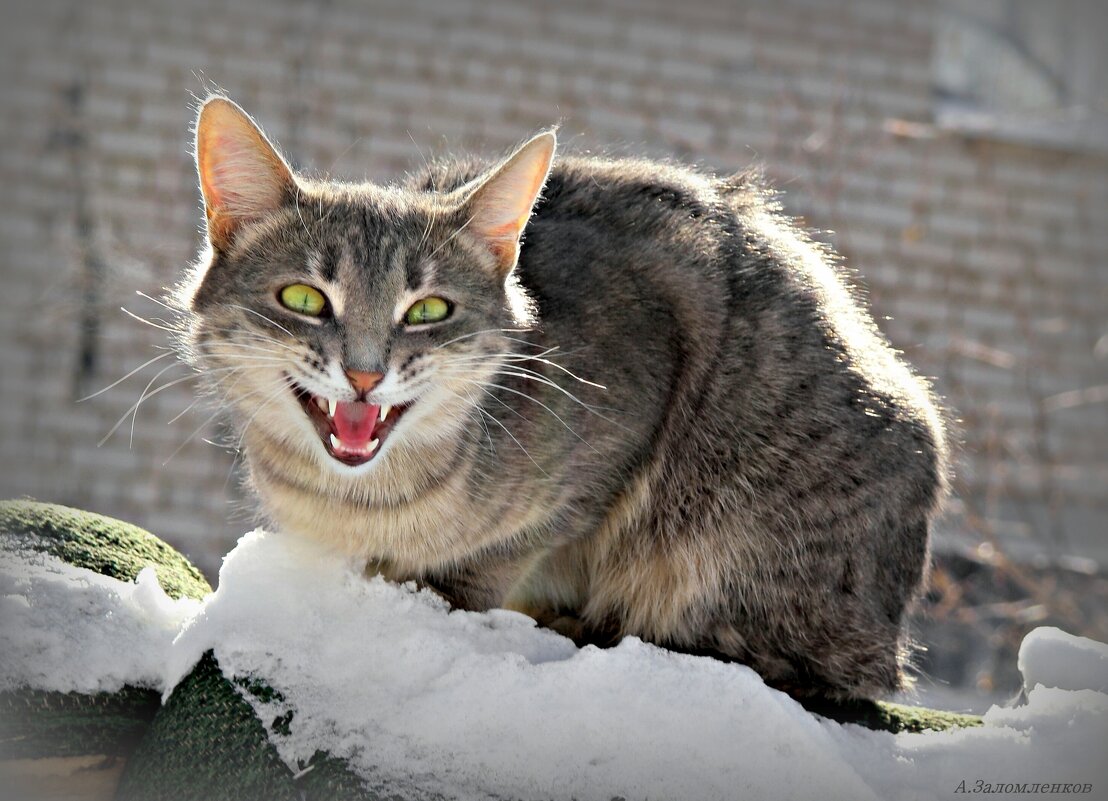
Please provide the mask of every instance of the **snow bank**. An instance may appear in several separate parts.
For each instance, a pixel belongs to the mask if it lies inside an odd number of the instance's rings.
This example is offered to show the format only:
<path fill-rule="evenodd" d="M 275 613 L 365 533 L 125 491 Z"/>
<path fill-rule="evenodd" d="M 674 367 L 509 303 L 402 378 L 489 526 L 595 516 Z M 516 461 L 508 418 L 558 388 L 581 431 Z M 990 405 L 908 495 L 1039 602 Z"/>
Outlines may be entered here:
<path fill-rule="evenodd" d="M 200 607 L 198 600 L 171 600 L 160 587 L 153 567 L 143 569 L 134 583 L 122 582 L 87 569 L 75 567 L 51 555 L 28 551 L 18 555 L 0 551 L 0 691 L 26 685 L 47 690 L 91 692 L 119 690 L 124 684 L 162 689 L 167 655 L 182 626 Z"/>
<path fill-rule="evenodd" d="M 290 736 L 274 736 L 280 754 L 293 768 L 321 748 L 347 759 L 361 775 L 419 797 L 435 792 L 455 798 L 657 798 L 930 799 L 1012 784 L 1010 795 L 1023 796 L 1018 785 L 1092 785 L 1094 795 L 1108 793 L 1103 751 L 1108 729 L 1108 694 L 1076 686 L 1066 689 L 1033 688 L 1024 707 L 989 710 L 982 728 L 942 733 L 892 735 L 814 718 L 788 697 L 767 687 L 752 670 L 708 659 L 674 654 L 630 638 L 614 649 L 580 648 L 519 614 L 452 612 L 433 594 L 364 578 L 355 565 L 310 543 L 254 531 L 225 560 L 217 590 L 183 632 L 174 650 L 169 683 L 185 674 L 202 652 L 213 647 L 225 672 L 262 677 L 284 695 L 283 703 L 264 703 L 250 696 L 263 721 L 294 710 Z M 1058 633 L 1071 651 L 1080 640 Z M 1054 659 L 1055 676 L 1068 657 Z"/>
<path fill-rule="evenodd" d="M 321 749 L 341 757 L 375 786 L 388 786 L 398 797 L 637 799 L 945 799 L 982 791 L 994 796 L 1104 797 L 1108 792 L 1104 747 L 1108 733 L 1108 697 L 1103 690 L 1103 646 L 1049 629 L 1030 634 L 1019 659 L 1030 686 L 1026 705 L 990 709 L 981 728 L 938 733 L 893 735 L 818 719 L 744 667 L 673 653 L 630 639 L 610 650 L 584 649 L 512 612 L 453 612 L 432 593 L 365 579 L 356 565 L 314 544 L 258 531 L 245 535 L 223 564 L 218 590 L 198 607 L 166 599 L 146 573 L 132 586 L 45 561 L 17 579 L 3 578 L 5 637 L 0 659 L 6 685 L 28 681 L 61 689 L 107 689 L 126 680 L 162 687 L 166 694 L 211 647 L 227 675 L 259 678 L 282 693 L 281 702 L 244 695 L 265 721 L 293 711 L 289 735 L 270 734 L 281 756 L 294 770 Z"/>
<path fill-rule="evenodd" d="M 831 732 L 782 695 L 768 692 L 750 669 L 669 653 L 632 639 L 612 650 L 582 649 L 520 614 L 503 611 L 480 614 L 451 611 L 433 594 L 362 577 L 353 566 L 304 542 L 256 532 L 244 538 L 224 563 L 218 590 L 182 635 L 177 651 L 174 676 L 183 676 L 204 651 L 214 647 L 224 672 L 265 677 L 296 712 L 289 737 L 275 739 L 281 756 L 292 766 L 322 747 L 390 786 L 465 798 L 484 798 L 489 790 L 502 796 L 528 798 L 682 798 L 765 797 L 770 791 L 794 797 L 807 787 L 808 776 L 761 768 L 797 760 L 854 799 L 874 798 L 850 767 L 835 758 Z M 265 721 L 285 712 L 285 706 L 251 700 Z M 771 721 L 774 734 L 749 738 L 735 735 Z"/>
<path fill-rule="evenodd" d="M 1021 645 L 1018 656 L 1018 666 L 1023 678 L 1024 688 L 1029 691 L 1038 685 L 1066 690 L 1092 689 L 1103 693 L 1108 691 L 1108 646 L 1087 638 L 1072 636 L 1054 627 L 1041 627 L 1027 635 Z"/>

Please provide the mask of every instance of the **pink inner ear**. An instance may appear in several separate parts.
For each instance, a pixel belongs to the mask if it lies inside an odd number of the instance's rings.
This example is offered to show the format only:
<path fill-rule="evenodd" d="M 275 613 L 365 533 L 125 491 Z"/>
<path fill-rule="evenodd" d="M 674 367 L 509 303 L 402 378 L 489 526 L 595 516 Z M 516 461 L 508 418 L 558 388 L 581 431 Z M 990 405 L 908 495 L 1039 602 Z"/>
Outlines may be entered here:
<path fill-rule="evenodd" d="M 490 249 L 499 263 L 503 264 L 514 261 L 517 257 L 517 251 L 518 243 L 515 237 L 490 240 L 488 244 Z"/>
<path fill-rule="evenodd" d="M 197 133 L 198 164 L 209 220 L 218 219 L 220 228 L 229 234 L 241 222 L 254 219 L 278 208 L 284 201 L 287 189 L 294 181 L 286 165 L 262 133 L 243 111 L 226 100 L 217 99 L 206 104 L 199 119 Z"/>
<path fill-rule="evenodd" d="M 211 153 L 205 158 L 204 173 L 204 186 L 210 216 L 226 217 L 226 222 L 233 227 L 242 222 L 256 219 L 279 208 L 284 199 L 286 183 L 283 165 L 256 151 L 244 148 L 240 142 L 225 139 L 215 142 Z M 220 147 L 226 148 L 220 153 Z"/>
<path fill-rule="evenodd" d="M 209 207 L 223 207 L 227 201 L 227 194 L 220 182 L 226 170 L 221 170 L 219 164 L 221 160 L 214 154 L 223 153 L 223 158 L 228 158 L 233 146 L 232 140 L 225 136 L 216 136 L 213 141 L 209 142 L 202 169 L 202 176 Z"/>
<path fill-rule="evenodd" d="M 498 226 L 491 226 L 482 229 L 482 233 L 488 238 L 494 241 L 507 240 L 513 240 L 517 239 L 523 226 L 530 215 L 524 215 L 517 219 L 507 223 L 503 223 Z"/>
<path fill-rule="evenodd" d="M 545 177 L 552 151 L 543 152 L 532 145 L 524 146 L 500 172 L 492 177 L 478 192 L 476 198 L 474 231 L 483 237 L 500 264 L 511 266 L 517 257 L 519 238 L 530 217 L 531 211 Z"/>
<path fill-rule="evenodd" d="M 518 243 L 523 228 L 530 216 L 528 212 L 512 221 L 489 225 L 478 225 L 478 231 L 499 263 L 503 264 L 514 263 L 518 255 Z"/>

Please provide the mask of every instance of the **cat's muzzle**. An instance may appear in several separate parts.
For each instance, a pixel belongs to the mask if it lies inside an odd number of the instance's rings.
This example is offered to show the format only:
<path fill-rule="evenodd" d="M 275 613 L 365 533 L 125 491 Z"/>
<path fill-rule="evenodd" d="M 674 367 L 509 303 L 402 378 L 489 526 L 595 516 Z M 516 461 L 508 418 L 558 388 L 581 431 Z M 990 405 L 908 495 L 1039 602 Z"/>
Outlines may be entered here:
<path fill-rule="evenodd" d="M 366 463 L 374 458 L 402 415 L 411 404 L 394 406 L 380 405 L 362 401 L 338 401 L 314 395 L 294 382 L 291 388 L 314 426 L 328 454 L 338 461 L 349 466 L 358 466 Z"/>

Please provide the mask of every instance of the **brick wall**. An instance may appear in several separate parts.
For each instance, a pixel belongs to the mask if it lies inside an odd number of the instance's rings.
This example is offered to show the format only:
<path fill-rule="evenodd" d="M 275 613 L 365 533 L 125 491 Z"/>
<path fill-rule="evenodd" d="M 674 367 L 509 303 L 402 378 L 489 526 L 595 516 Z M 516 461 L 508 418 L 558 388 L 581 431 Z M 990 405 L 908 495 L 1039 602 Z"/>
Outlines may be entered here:
<path fill-rule="evenodd" d="M 775 0 L 771 2 L 620 0 L 544 3 L 462 0 L 271 2 L 38 2 L 7 14 L 0 36 L 2 103 L 0 250 L 4 303 L 0 326 L 2 495 L 28 494 L 114 514 L 151 528 L 211 570 L 249 520 L 249 503 L 237 492 L 230 453 L 203 442 L 218 433 L 195 408 L 187 379 L 144 401 L 132 429 L 130 418 L 101 448 L 97 443 L 169 358 L 80 405 L 74 399 L 104 387 L 159 353 L 165 335 L 118 312 L 121 305 L 150 318 L 160 310 L 134 292 L 158 293 L 196 253 L 201 216 L 188 145 L 194 97 L 218 85 L 255 114 L 299 165 L 338 175 L 388 180 L 432 152 L 475 148 L 493 154 L 556 120 L 571 148 L 674 156 L 729 171 L 759 160 L 785 192 L 786 206 L 835 245 L 861 277 L 886 332 L 960 413 L 965 436 L 959 493 L 943 534 L 970 542 L 998 534 L 1006 547 L 1108 556 L 1108 314 L 1108 158 L 965 138 L 934 130 L 930 70 L 934 8 L 932 2 Z M 157 382 L 186 376 L 174 367 Z"/>

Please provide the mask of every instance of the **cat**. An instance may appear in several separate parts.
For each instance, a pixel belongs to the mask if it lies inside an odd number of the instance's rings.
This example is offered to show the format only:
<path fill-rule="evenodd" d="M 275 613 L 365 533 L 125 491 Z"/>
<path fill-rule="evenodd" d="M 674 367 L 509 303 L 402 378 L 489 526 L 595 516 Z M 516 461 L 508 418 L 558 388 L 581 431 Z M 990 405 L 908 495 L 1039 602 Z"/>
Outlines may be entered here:
<path fill-rule="evenodd" d="M 927 574 L 930 527 L 950 483 L 943 417 L 929 387 L 898 358 L 840 276 L 833 255 L 795 229 L 761 179 L 751 173 L 721 178 L 685 167 L 637 159 L 558 156 L 555 131 L 542 131 L 499 162 L 441 159 L 391 186 L 312 180 L 296 173 L 248 115 L 229 99 L 215 95 L 202 104 L 195 129 L 197 165 L 206 214 L 206 248 L 171 296 L 184 315 L 181 355 L 203 375 L 227 409 L 265 520 L 284 531 L 324 541 L 366 562 L 367 572 L 431 587 L 462 609 L 512 608 L 581 641 L 608 645 L 630 634 L 667 648 L 741 662 L 799 697 L 868 700 L 909 685 L 905 618 Z"/>

